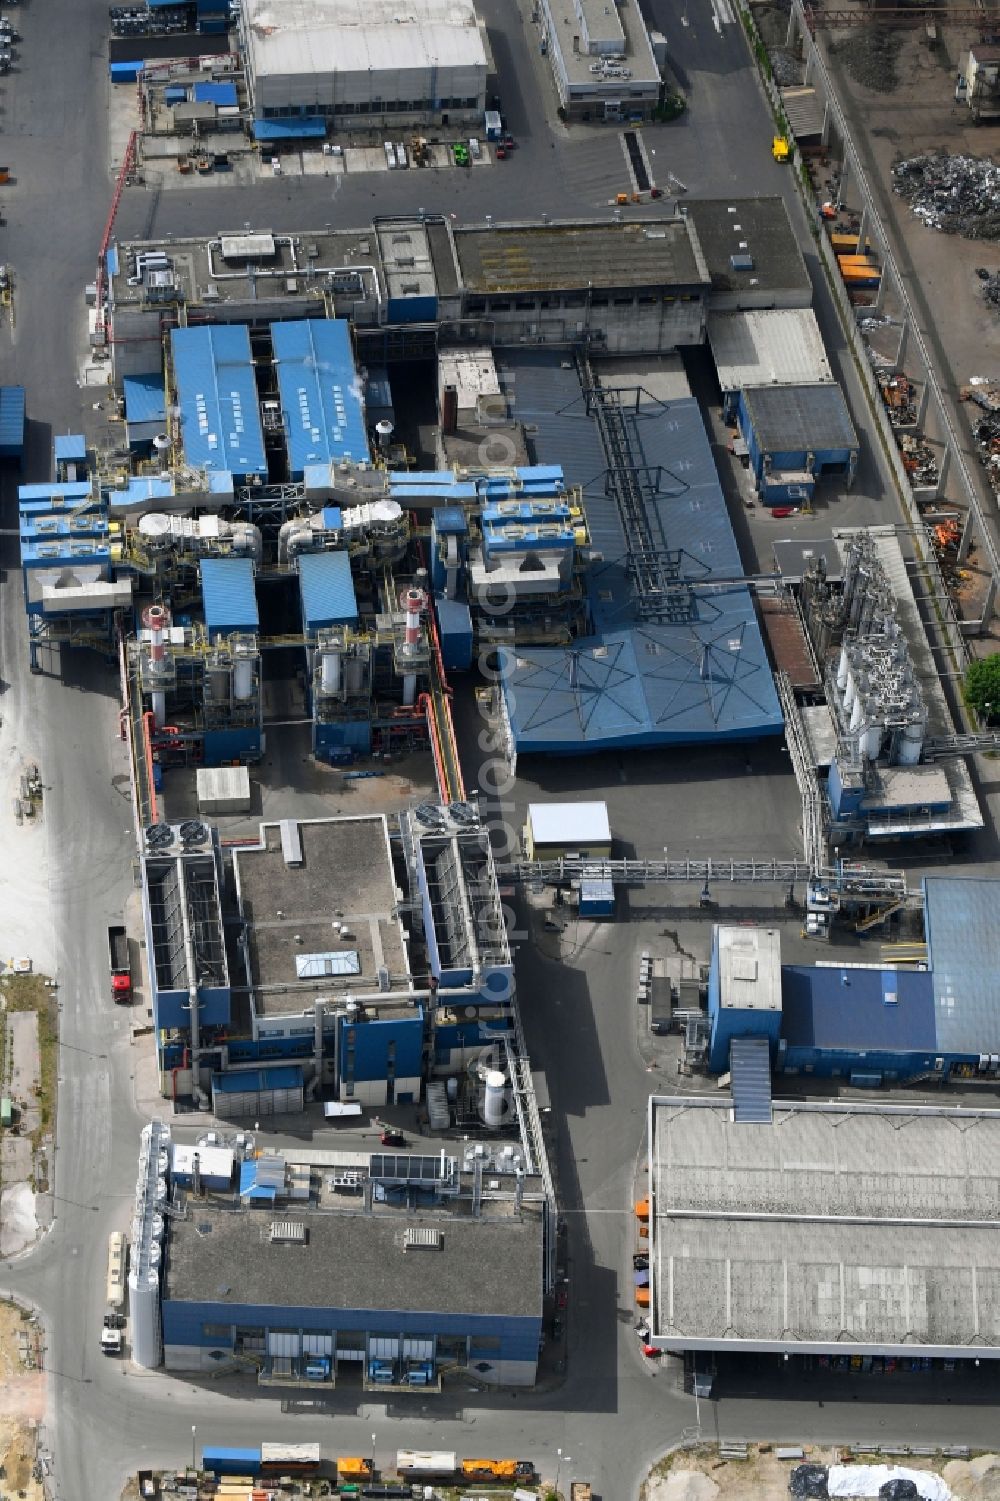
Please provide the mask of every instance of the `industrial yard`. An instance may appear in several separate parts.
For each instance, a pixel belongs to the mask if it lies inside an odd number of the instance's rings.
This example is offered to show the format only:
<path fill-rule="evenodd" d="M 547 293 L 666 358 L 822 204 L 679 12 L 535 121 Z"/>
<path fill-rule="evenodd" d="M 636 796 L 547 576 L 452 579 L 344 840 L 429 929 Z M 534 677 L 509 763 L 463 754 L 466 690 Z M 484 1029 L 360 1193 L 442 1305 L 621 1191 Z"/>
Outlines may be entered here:
<path fill-rule="evenodd" d="M 62 1501 L 82 1497 L 339 1495 L 677 1501 L 783 1494 L 945 1500 L 992 1494 L 1000 1275 L 992 1225 L 1000 1106 L 1000 1005 L 995 988 L 999 710 L 973 673 L 998 639 L 1000 372 L 990 366 L 998 275 L 993 244 L 1000 53 L 991 12 L 878 13 L 698 0 L 686 5 L 417 0 L 408 10 L 330 0 L 189 0 L 110 7 L 83 0 L 47 22 L 35 5 L 0 20 L 7 168 L 0 170 L 0 494 L 3 500 L 0 763 L 9 768 L 0 900 L 7 935 L 0 1211 L 7 1443 L 0 1489 Z"/>

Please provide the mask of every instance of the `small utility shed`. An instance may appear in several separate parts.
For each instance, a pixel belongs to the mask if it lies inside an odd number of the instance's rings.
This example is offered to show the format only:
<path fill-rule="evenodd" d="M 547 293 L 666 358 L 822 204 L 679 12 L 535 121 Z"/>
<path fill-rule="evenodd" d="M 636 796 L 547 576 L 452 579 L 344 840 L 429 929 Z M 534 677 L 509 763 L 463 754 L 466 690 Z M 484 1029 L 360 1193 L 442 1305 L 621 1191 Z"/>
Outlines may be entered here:
<path fill-rule="evenodd" d="M 606 859 L 610 857 L 612 840 L 606 802 L 587 802 L 535 803 L 529 805 L 524 834 L 525 853 L 529 860 L 553 860 L 572 855 L 595 859 Z"/>
<path fill-rule="evenodd" d="M 713 314 L 708 320 L 708 336 L 723 397 L 724 420 L 733 421 L 740 391 L 764 386 L 831 383 L 832 376 L 822 337 L 815 315 L 810 308 L 757 310 Z"/>
<path fill-rule="evenodd" d="M 759 387 L 740 391 L 737 406 L 737 421 L 749 452 L 750 464 L 761 501 L 770 505 L 801 502 L 812 498 L 817 478 L 824 475 L 842 476 L 845 486 L 851 485 L 857 465 L 859 444 L 843 393 L 835 383 Z"/>

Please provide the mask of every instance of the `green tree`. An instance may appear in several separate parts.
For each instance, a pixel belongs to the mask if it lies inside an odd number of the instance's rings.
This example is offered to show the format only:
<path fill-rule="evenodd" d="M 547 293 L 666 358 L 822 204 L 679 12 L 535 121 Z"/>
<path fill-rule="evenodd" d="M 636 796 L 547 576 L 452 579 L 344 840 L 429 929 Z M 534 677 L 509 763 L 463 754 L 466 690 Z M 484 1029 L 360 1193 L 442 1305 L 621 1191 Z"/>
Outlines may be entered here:
<path fill-rule="evenodd" d="M 1000 652 L 971 663 L 965 677 L 964 695 L 967 705 L 984 724 L 1000 722 Z"/>

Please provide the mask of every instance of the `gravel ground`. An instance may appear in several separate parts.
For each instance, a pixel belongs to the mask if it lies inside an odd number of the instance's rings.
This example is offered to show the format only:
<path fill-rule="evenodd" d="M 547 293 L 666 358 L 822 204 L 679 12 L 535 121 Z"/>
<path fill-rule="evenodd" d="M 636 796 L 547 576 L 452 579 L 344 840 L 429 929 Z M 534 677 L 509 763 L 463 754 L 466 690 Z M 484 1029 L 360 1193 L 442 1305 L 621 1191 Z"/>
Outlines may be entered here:
<path fill-rule="evenodd" d="M 889 94 L 896 91 L 900 81 L 897 66 L 900 44 L 899 33 L 875 26 L 863 26 L 853 30 L 843 39 L 834 44 L 833 51 L 856 82 L 878 93 Z"/>

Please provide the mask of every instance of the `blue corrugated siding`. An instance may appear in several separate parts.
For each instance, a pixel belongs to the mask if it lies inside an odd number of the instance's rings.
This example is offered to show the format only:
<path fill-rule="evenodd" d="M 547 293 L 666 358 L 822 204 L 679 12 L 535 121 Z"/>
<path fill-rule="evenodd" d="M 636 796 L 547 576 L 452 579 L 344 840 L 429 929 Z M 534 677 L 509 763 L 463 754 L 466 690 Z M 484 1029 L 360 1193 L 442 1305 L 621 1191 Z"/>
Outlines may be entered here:
<path fill-rule="evenodd" d="M 261 730 L 257 725 L 223 730 L 206 730 L 203 739 L 203 764 L 207 767 L 215 767 L 237 761 L 245 763 L 258 760 L 261 755 Z"/>
<path fill-rule="evenodd" d="M 286 1065 L 253 1071 L 229 1073 L 218 1076 L 213 1082 L 214 1091 L 224 1094 L 299 1088 L 303 1083 L 303 1071 L 300 1065 Z"/>
<path fill-rule="evenodd" d="M 23 450 L 25 421 L 25 389 L 21 386 L 2 386 L 0 390 L 0 457 L 9 458 L 21 458 Z"/>
<path fill-rule="evenodd" d="M 500 1340 L 500 1360 L 537 1360 L 541 1317 L 511 1317 L 463 1312 L 413 1312 L 381 1309 L 357 1310 L 247 1305 L 206 1301 L 198 1303 L 164 1299 L 161 1307 L 164 1344 L 218 1349 L 227 1343 L 204 1333 L 205 1326 L 249 1326 L 308 1332 L 344 1332 L 392 1335 L 464 1336 Z"/>
<path fill-rule="evenodd" d="M 443 665 L 446 670 L 464 671 L 471 667 L 473 656 L 473 629 L 469 605 L 439 596 L 435 598 L 435 610 L 437 617 Z"/>
<path fill-rule="evenodd" d="M 206 626 L 210 639 L 237 632 L 257 633 L 259 626 L 259 617 L 255 592 L 253 563 L 248 559 L 238 558 L 203 559 L 200 566 L 203 608 Z"/>
<path fill-rule="evenodd" d="M 318 629 L 337 624 L 350 624 L 358 619 L 358 610 L 348 552 L 302 554 L 298 559 L 299 580 L 303 622 L 306 634 L 312 634 Z"/>
<path fill-rule="evenodd" d="M 370 456 L 364 414 L 348 324 L 345 320 L 309 319 L 271 324 L 272 344 L 288 446 L 290 475 L 294 479 L 301 478 L 307 466 L 349 458 L 355 462 L 369 462 Z"/>
<path fill-rule="evenodd" d="M 161 991 L 157 989 L 154 976 L 152 997 L 155 1026 L 157 1030 L 179 1030 L 187 1033 L 190 1029 L 190 1000 L 187 990 Z M 227 987 L 199 988 L 199 1018 L 202 1026 L 229 1026 L 231 1019 L 231 992 Z"/>
<path fill-rule="evenodd" d="M 391 324 L 412 324 L 436 322 L 438 314 L 438 299 L 434 296 L 414 296 L 408 297 L 389 298 L 387 306 L 387 321 Z"/>
<path fill-rule="evenodd" d="M 242 477 L 268 473 L 248 328 L 242 325 L 215 325 L 174 329 L 171 333 L 172 358 L 180 413 L 180 429 L 185 456 L 191 465 L 211 471 L 228 471 Z"/>
<path fill-rule="evenodd" d="M 423 1013 L 419 1010 L 415 1016 L 351 1023 L 339 1019 L 342 1030 L 340 1052 L 342 1080 L 347 1077 L 345 1040 L 354 1034 L 353 1078 L 358 1082 L 380 1081 L 387 1078 L 390 1053 L 390 1044 L 394 1044 L 395 1078 L 411 1078 L 421 1075 L 423 1036 Z"/>

